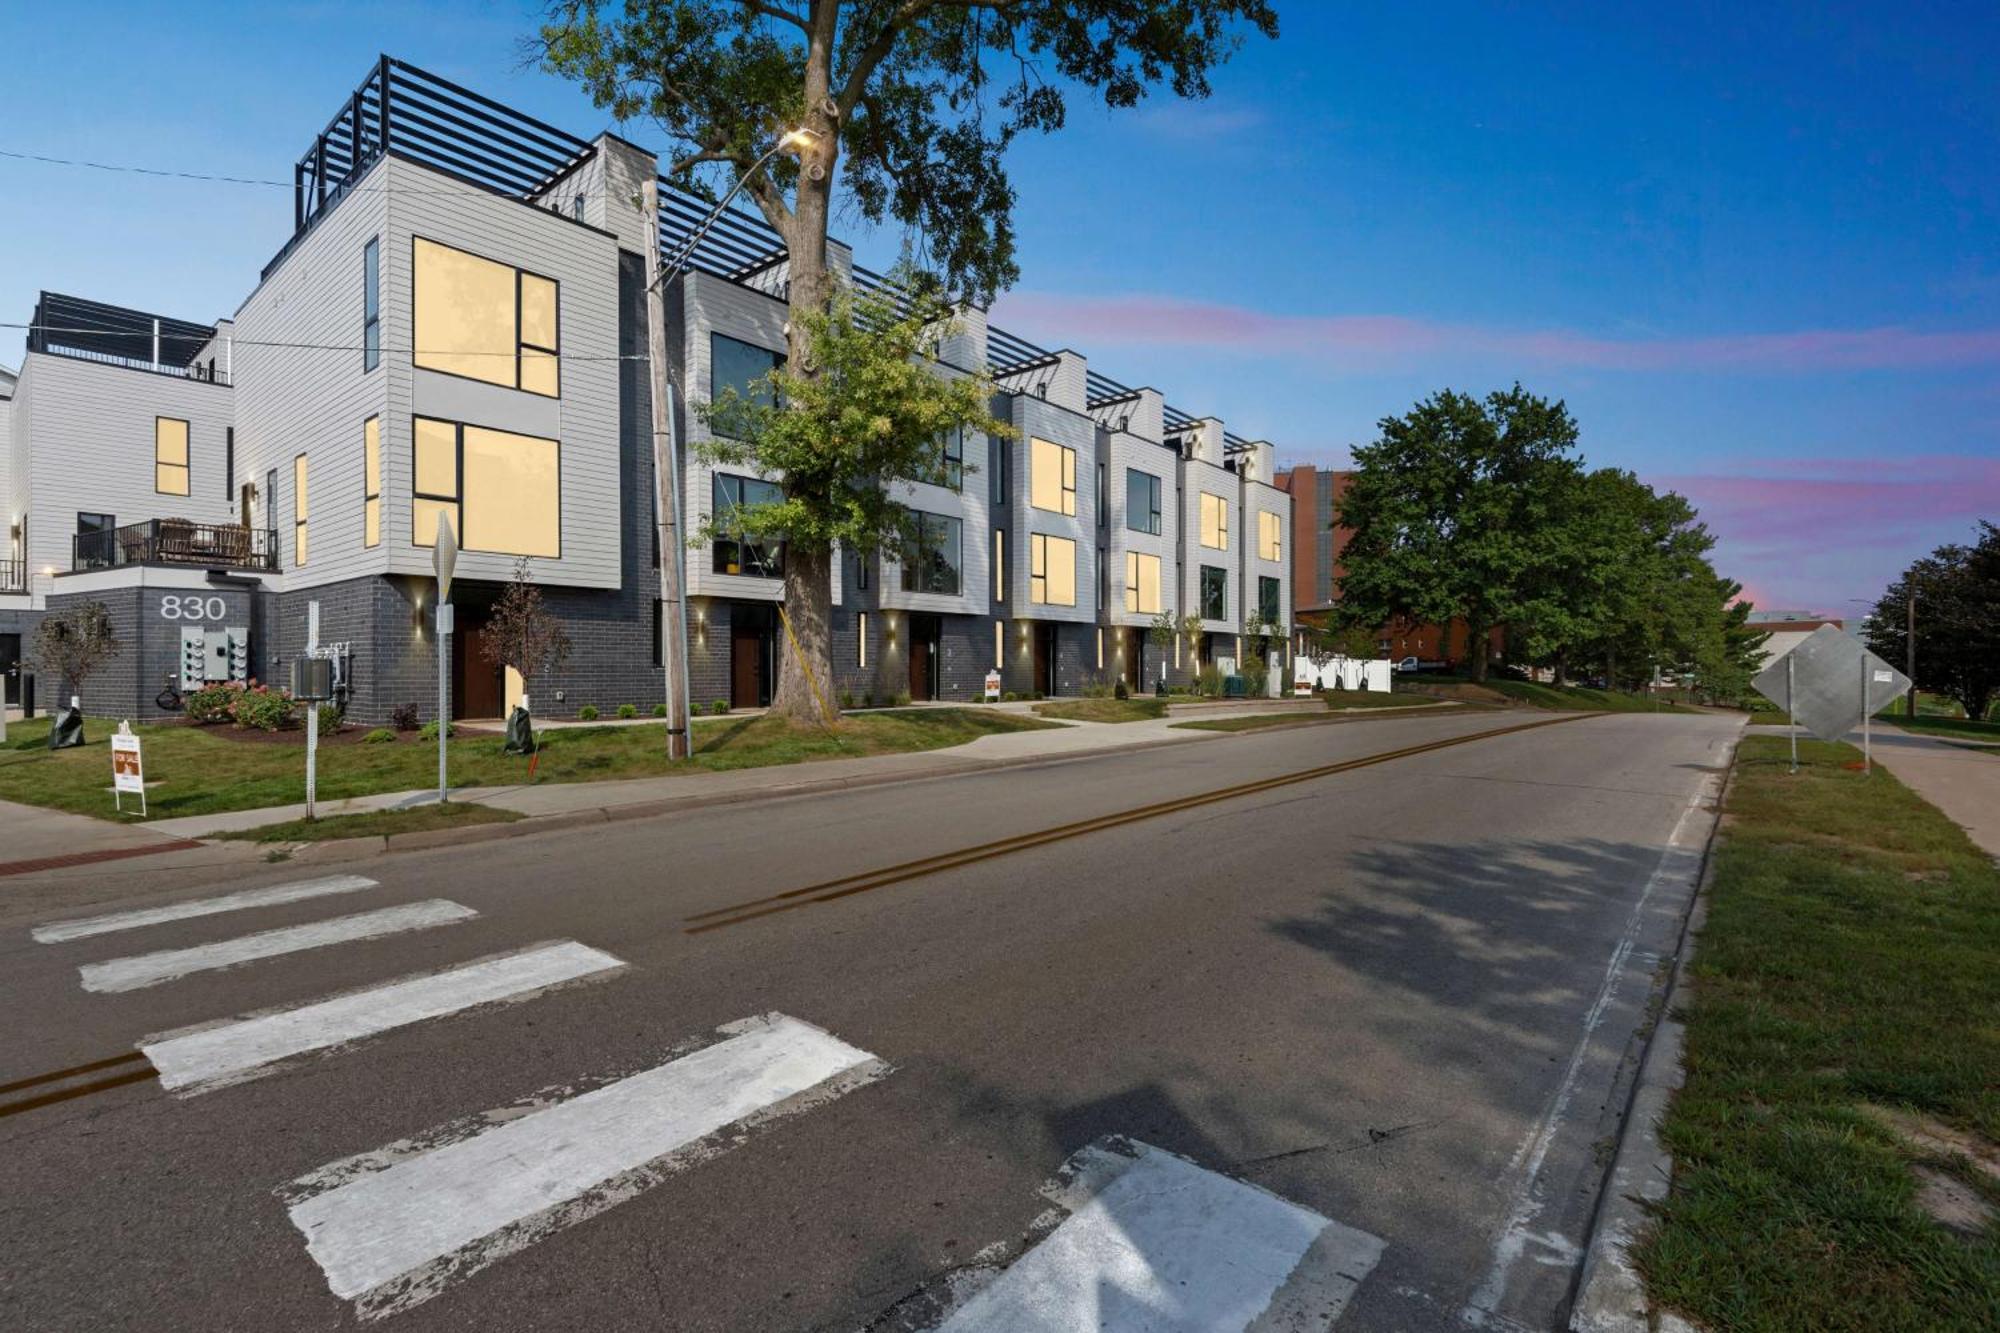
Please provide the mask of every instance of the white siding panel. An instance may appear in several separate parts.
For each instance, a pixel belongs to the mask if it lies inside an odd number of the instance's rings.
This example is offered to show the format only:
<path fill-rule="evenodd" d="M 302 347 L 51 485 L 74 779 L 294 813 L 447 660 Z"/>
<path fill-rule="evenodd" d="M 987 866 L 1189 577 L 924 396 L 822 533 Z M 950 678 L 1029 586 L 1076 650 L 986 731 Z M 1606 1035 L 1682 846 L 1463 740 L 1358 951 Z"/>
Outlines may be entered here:
<path fill-rule="evenodd" d="M 1012 399 L 1013 423 L 1020 434 L 1009 445 L 1011 455 L 1009 506 L 1012 510 L 1008 560 L 1012 609 L 1018 617 L 1073 623 L 1097 622 L 1096 425 L 1088 416 L 1065 410 L 1034 396 L 1018 395 Z M 1037 532 L 1076 541 L 1077 604 L 1073 607 L 1041 605 L 1029 601 L 1030 555 L 1029 535 Z M 1032 483 L 1029 459 L 1033 437 L 1076 450 L 1077 514 L 1071 517 L 1039 509 L 1029 503 Z"/>
<path fill-rule="evenodd" d="M 1176 544 L 1179 536 L 1181 516 L 1176 506 L 1177 451 L 1131 434 L 1121 433 L 1110 435 L 1107 485 L 1112 513 L 1109 550 L 1110 596 L 1106 609 L 1108 624 L 1148 627 L 1153 615 L 1125 611 L 1124 584 L 1127 552 L 1135 551 L 1161 558 L 1161 609 L 1175 615 L 1181 614 L 1176 574 Z M 1149 473 L 1160 480 L 1161 533 L 1156 535 L 1135 531 L 1126 525 L 1126 476 L 1128 469 Z"/>
<path fill-rule="evenodd" d="M 1239 630 L 1243 612 L 1242 543 L 1245 539 L 1239 477 L 1226 469 L 1194 458 L 1182 463 L 1185 566 L 1182 579 L 1182 604 L 1189 613 L 1200 613 L 1200 567 L 1204 564 L 1223 568 L 1227 574 L 1223 619 L 1201 621 L 1204 631 L 1233 633 Z M 1228 505 L 1229 519 L 1228 550 L 1218 550 L 1201 545 L 1200 495 L 1220 495 Z"/>

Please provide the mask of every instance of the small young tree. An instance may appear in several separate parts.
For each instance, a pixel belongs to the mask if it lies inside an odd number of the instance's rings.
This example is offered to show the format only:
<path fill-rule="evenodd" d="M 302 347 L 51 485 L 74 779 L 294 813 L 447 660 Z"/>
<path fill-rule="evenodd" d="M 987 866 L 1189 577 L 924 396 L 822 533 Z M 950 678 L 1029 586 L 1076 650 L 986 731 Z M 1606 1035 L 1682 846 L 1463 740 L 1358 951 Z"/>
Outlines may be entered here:
<path fill-rule="evenodd" d="M 547 611 L 540 589 L 534 583 L 529 560 L 524 557 L 516 562 L 514 576 L 495 605 L 481 641 L 482 655 L 490 665 L 513 668 L 521 677 L 524 694 L 530 692 L 530 682 L 545 671 L 552 670 L 568 658 L 572 644 L 560 623 Z"/>
<path fill-rule="evenodd" d="M 38 669 L 58 676 L 65 702 L 70 694 L 80 695 L 88 678 L 123 649 L 115 633 L 107 607 L 101 602 L 91 601 L 47 614 L 35 631 L 31 655 Z"/>

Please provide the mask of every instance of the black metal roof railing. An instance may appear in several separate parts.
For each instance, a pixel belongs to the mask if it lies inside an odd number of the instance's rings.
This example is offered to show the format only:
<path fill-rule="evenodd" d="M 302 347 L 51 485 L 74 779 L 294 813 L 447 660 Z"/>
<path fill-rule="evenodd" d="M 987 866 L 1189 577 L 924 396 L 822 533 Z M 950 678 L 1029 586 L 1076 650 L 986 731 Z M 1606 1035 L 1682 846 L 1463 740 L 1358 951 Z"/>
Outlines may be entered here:
<path fill-rule="evenodd" d="M 215 336 L 216 327 L 46 291 L 39 294 L 27 338 L 27 350 L 193 377 L 196 353 Z"/>

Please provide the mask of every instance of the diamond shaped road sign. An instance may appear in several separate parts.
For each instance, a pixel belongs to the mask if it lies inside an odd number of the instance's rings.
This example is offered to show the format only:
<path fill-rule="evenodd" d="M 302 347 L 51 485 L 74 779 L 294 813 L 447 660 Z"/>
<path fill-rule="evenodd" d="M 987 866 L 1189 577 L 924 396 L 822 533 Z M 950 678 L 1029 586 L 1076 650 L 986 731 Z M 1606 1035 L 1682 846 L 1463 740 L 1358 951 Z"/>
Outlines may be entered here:
<path fill-rule="evenodd" d="M 1910 679 L 1868 650 L 1857 638 L 1832 625 L 1821 625 L 1788 654 L 1767 666 L 1752 682 L 1759 694 L 1790 713 L 1808 732 L 1825 741 L 1838 741 L 1861 724 L 1863 718 L 1879 712 L 1910 689 Z"/>

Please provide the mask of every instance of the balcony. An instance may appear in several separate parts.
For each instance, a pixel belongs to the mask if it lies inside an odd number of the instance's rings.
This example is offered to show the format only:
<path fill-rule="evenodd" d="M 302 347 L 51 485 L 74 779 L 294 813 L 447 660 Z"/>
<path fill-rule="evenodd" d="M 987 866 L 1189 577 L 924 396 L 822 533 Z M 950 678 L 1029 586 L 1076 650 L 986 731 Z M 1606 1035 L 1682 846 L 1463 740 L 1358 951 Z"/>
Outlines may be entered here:
<path fill-rule="evenodd" d="M 26 588 L 26 567 L 24 561 L 8 559 L 0 559 L 0 594 L 25 592 Z"/>
<path fill-rule="evenodd" d="M 278 572 L 276 531 L 252 528 L 239 524 L 199 524 L 179 519 L 159 519 L 116 528 L 77 534 L 73 539 L 72 571 L 98 570 L 131 565 L 167 565 Z"/>

